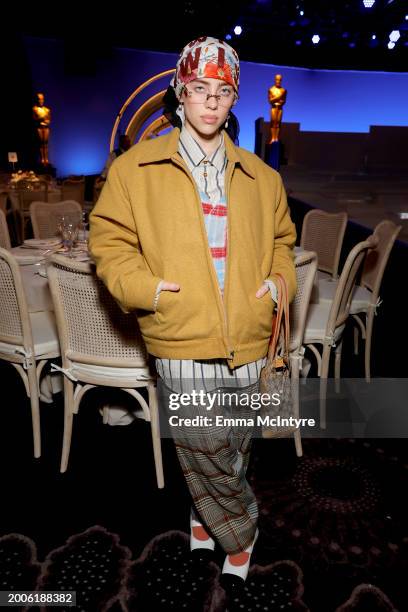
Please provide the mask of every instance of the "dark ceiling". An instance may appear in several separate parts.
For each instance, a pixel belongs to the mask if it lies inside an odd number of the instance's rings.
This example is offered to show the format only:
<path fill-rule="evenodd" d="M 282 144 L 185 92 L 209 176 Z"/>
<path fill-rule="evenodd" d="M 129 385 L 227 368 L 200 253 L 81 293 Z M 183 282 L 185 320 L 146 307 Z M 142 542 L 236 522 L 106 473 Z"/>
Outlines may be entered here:
<path fill-rule="evenodd" d="M 242 60 L 278 64 L 321 68 L 402 71 L 408 71 L 408 0 L 376 0 L 371 8 L 365 8 L 362 0 L 233 0 L 229 2 L 183 0 L 161 1 L 145 0 L 128 6 L 111 3 L 101 4 L 92 16 L 84 16 L 81 6 L 71 5 L 64 15 L 57 16 L 51 11 L 38 11 L 35 4 L 16 19 L 19 34 L 61 38 L 71 50 L 76 47 L 78 57 L 89 55 L 99 57 L 108 56 L 112 47 L 126 47 L 177 52 L 190 40 L 204 34 L 225 38 L 227 34 L 232 33 L 231 44 L 236 48 Z M 399 30 L 401 35 L 392 50 L 388 48 L 389 36 L 392 30 Z M 239 24 L 243 30 L 241 36 L 235 36 L 232 29 Z M 320 44 L 314 45 L 311 39 L 314 34 L 320 35 Z"/>

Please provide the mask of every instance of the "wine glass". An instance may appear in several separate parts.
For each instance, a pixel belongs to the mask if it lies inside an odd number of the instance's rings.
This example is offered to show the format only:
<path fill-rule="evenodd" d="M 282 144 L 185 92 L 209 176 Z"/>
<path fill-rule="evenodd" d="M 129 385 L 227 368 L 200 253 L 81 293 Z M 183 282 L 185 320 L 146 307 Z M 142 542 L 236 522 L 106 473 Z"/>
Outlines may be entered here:
<path fill-rule="evenodd" d="M 88 215 L 87 211 L 82 211 L 80 223 L 79 221 L 80 228 L 79 235 L 79 240 L 83 242 L 87 242 L 87 237 L 88 219 Z"/>
<path fill-rule="evenodd" d="M 64 215 L 58 215 L 56 221 L 56 233 L 57 233 L 61 236 L 62 242 L 63 240 L 63 230 L 64 226 L 66 223 L 66 219 Z"/>
<path fill-rule="evenodd" d="M 79 227 L 78 223 L 69 222 L 63 225 L 62 233 L 64 245 L 69 248 L 69 258 L 73 258 L 72 248 L 78 236 Z"/>

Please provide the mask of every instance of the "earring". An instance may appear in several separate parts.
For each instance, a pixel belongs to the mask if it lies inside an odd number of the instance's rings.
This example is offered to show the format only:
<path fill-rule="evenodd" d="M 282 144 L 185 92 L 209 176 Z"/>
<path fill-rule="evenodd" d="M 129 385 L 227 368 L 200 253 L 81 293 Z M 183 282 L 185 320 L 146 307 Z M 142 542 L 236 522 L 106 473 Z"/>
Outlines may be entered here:
<path fill-rule="evenodd" d="M 229 114 L 225 123 L 225 128 L 228 128 L 228 124 L 230 116 Z"/>
<path fill-rule="evenodd" d="M 182 102 L 181 101 L 176 111 L 176 114 L 180 119 L 182 123 L 183 124 L 185 120 L 184 106 Z"/>

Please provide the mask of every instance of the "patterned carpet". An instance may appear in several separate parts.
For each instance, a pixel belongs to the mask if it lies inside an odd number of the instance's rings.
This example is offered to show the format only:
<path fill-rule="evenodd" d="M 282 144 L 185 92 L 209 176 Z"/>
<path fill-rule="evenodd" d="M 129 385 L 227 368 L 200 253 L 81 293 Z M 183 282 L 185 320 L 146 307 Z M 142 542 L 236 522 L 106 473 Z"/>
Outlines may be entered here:
<path fill-rule="evenodd" d="M 156 488 L 149 426 L 139 421 L 126 427 L 107 427 L 100 421 L 98 392 L 90 393 L 76 418 L 69 468 L 65 475 L 59 474 L 63 409 L 62 397 L 56 396 L 54 404 L 41 405 L 43 452 L 40 460 L 33 460 L 29 405 L 16 374 L 3 368 L 14 401 L 5 400 L 0 438 L 0 460 L 3 491 L 0 532 L 0 590 L 76 590 L 79 610 L 123 612 L 270 612 L 309 610 L 313 612 L 383 612 L 408 610 L 408 500 L 408 451 L 405 439 L 364 440 L 342 439 L 303 439 L 303 458 L 297 458 L 292 439 L 254 440 L 248 475 L 260 505 L 260 536 L 253 552 L 252 565 L 245 590 L 227 606 L 224 592 L 218 582 L 224 554 L 217 548 L 214 561 L 198 568 L 190 559 L 187 533 L 190 500 L 171 440 L 162 440 L 165 489 Z M 108 400 L 105 390 L 101 399 Z"/>
<path fill-rule="evenodd" d="M 139 556 L 122 543 L 119 535 L 97 525 L 71 536 L 39 560 L 35 542 L 22 534 L 12 533 L 0 537 L 0 590 L 75 590 L 77 594 L 77 610 L 89 611 L 170 612 L 238 612 L 279 611 L 372 612 L 408 609 L 408 600 L 405 586 L 408 567 L 407 501 L 402 494 L 407 486 L 408 466 L 395 452 L 395 441 L 334 440 L 328 441 L 304 440 L 304 457 L 299 461 L 289 440 L 275 440 L 273 454 L 269 443 L 258 441 L 251 469 L 251 480 L 260 504 L 260 536 L 253 557 L 253 563 L 244 591 L 227 604 L 225 594 L 218 581 L 223 557 L 218 550 L 214 561 L 199 566 L 190 559 L 188 535 L 183 531 L 171 530 L 154 536 L 144 547 Z"/>
<path fill-rule="evenodd" d="M 282 610 L 305 611 L 311 609 L 301 600 L 304 590 L 303 575 L 299 565 L 289 560 L 279 561 L 265 566 L 253 565 L 243 592 L 226 606 L 225 594 L 218 582 L 220 571 L 217 563 L 211 562 L 199 567 L 188 558 L 188 535 L 179 531 L 171 531 L 156 537 L 147 545 L 139 558 L 133 560 L 131 551 L 120 543 L 118 536 L 99 526 L 95 526 L 83 532 L 70 537 L 64 545 L 50 552 L 42 563 L 38 562 L 35 544 L 28 538 L 18 534 L 10 534 L 0 538 L 0 583 L 3 590 L 75 591 L 77 598 L 76 610 L 83 611 L 198 612 L 245 611 L 249 612 Z M 362 584 L 355 588 L 346 602 L 336 608 L 337 612 L 396 610 L 387 596 L 378 588 L 369 584 Z M 69 610 L 73 608 L 58 607 L 57 610 Z"/>

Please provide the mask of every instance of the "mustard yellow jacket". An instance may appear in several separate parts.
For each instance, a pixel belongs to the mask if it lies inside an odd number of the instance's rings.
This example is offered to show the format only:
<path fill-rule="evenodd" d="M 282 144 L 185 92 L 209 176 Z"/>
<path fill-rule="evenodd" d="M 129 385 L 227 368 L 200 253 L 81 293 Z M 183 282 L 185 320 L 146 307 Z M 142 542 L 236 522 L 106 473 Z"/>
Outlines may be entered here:
<path fill-rule="evenodd" d="M 274 304 L 269 293 L 258 299 L 254 294 L 273 273 L 280 272 L 287 279 L 290 299 L 295 296 L 296 282 L 293 254 L 296 232 L 289 214 L 285 192 L 279 175 L 255 155 L 234 145 L 224 132 L 228 162 L 225 180 L 227 200 L 228 249 L 224 295 L 222 299 L 208 243 L 200 197 L 193 178 L 178 151 L 179 131 L 177 127 L 167 135 L 139 143 L 115 160 L 110 169 L 106 183 L 90 217 L 90 250 L 97 267 L 97 273 L 125 312 L 136 310 L 141 331 L 149 353 L 162 358 L 187 359 L 226 358 L 232 368 L 266 356 L 270 336 Z M 154 299 L 157 286 L 161 279 L 180 284 L 179 292 L 161 291 L 155 312 Z"/>

